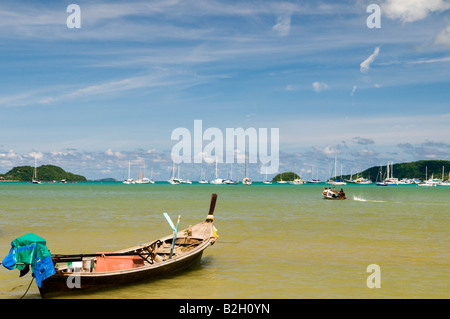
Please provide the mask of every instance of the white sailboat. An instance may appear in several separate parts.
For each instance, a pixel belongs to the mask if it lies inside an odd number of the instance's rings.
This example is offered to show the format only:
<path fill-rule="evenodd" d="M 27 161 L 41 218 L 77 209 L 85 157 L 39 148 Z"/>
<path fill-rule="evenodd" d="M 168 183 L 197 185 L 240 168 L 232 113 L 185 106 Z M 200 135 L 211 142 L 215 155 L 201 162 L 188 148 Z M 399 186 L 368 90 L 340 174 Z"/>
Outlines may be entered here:
<path fill-rule="evenodd" d="M 138 171 L 138 179 L 134 182 L 137 184 L 146 184 L 151 183 L 151 180 L 148 178 L 144 177 L 145 175 L 145 161 L 143 161 L 142 176 L 139 176 L 139 168 Z"/>
<path fill-rule="evenodd" d="M 178 181 L 179 179 L 180 183 L 185 184 L 192 184 L 192 183 L 189 179 L 187 180 L 180 178 L 180 166 L 178 166 Z"/>
<path fill-rule="evenodd" d="M 248 162 L 248 158 L 246 154 L 245 161 L 245 176 L 242 182 L 245 185 L 251 185 L 252 183 L 252 179 L 247 176 Z"/>
<path fill-rule="evenodd" d="M 318 177 L 318 171 L 317 173 L 317 177 L 315 180 L 313 177 L 313 167 L 312 165 L 311 174 L 311 180 L 306 181 L 309 183 L 319 183 L 321 182 L 319 178 Z"/>
<path fill-rule="evenodd" d="M 180 184 L 180 180 L 177 178 L 175 178 L 175 163 L 173 163 L 172 172 L 172 176 L 168 181 L 170 184 L 175 185 Z"/>
<path fill-rule="evenodd" d="M 287 184 L 288 182 L 284 180 L 283 179 L 283 174 L 285 173 L 278 174 L 279 176 L 279 180 L 275 181 L 279 184 Z"/>
<path fill-rule="evenodd" d="M 334 180 L 330 177 L 330 178 L 327 182 L 327 184 L 336 185 L 346 185 L 346 182 L 342 180 L 342 178 L 339 180 L 337 180 L 336 175 L 337 177 L 336 168 L 336 157 L 335 159 L 334 171 L 335 175 Z M 341 166 L 341 177 L 342 175 L 342 164 Z"/>
<path fill-rule="evenodd" d="M 35 164 L 33 174 L 32 183 L 35 184 L 41 184 L 41 182 L 37 177 L 37 160 L 35 156 Z"/>
<path fill-rule="evenodd" d="M 431 179 L 428 179 L 427 174 L 427 166 L 426 168 L 426 177 L 424 182 L 422 183 L 417 184 L 418 186 L 423 187 L 436 187 L 436 186 L 439 182 L 439 180 L 433 178 L 433 173 Z"/>
<path fill-rule="evenodd" d="M 203 170 L 201 172 L 201 179 L 197 182 L 201 184 L 205 184 L 209 183 L 209 181 L 205 179 L 205 174 Z"/>
<path fill-rule="evenodd" d="M 129 161 L 128 174 L 128 178 L 122 182 L 125 184 L 135 184 L 135 180 L 130 177 L 130 165 L 131 165 Z"/>
<path fill-rule="evenodd" d="M 218 178 L 218 169 L 217 156 L 216 158 L 215 175 L 215 179 L 209 182 L 212 184 L 216 184 L 217 185 L 224 184 L 225 182 L 225 180 L 221 178 Z"/>
<path fill-rule="evenodd" d="M 232 174 L 232 164 L 229 165 L 231 165 L 230 168 L 230 174 L 229 179 L 225 180 L 225 184 L 233 185 L 237 185 L 238 183 L 238 181 L 234 180 L 233 181 Z"/>
<path fill-rule="evenodd" d="M 379 182 L 376 183 L 377 186 L 387 186 L 398 185 L 399 182 L 398 179 L 393 177 L 393 164 L 388 162 L 387 166 L 386 167 L 386 177 L 383 181 Z"/>
<path fill-rule="evenodd" d="M 265 184 L 272 184 L 272 181 L 269 181 L 267 178 L 267 166 L 266 169 L 265 178 L 263 182 Z"/>
<path fill-rule="evenodd" d="M 444 167 L 443 165 L 442 172 L 442 181 L 437 185 L 442 186 L 450 186 L 450 171 L 449 173 L 449 177 L 447 181 L 444 181 Z"/>

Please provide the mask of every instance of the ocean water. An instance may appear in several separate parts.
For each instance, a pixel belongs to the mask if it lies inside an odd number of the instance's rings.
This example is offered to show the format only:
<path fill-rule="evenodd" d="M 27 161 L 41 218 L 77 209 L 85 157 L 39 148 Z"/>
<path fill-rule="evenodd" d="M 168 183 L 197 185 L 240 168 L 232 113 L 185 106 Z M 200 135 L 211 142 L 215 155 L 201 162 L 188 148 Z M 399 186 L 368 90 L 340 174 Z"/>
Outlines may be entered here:
<path fill-rule="evenodd" d="M 50 252 L 68 254 L 118 250 L 153 240 L 173 232 L 162 215 L 165 211 L 175 220 L 180 215 L 180 229 L 198 223 L 206 218 L 212 193 L 218 193 L 214 222 L 219 237 L 217 242 L 206 250 L 200 264 L 180 273 L 131 286 L 67 297 L 78 298 L 164 299 L 168 298 L 237 299 L 355 298 L 450 298 L 450 264 L 450 187 L 421 188 L 414 185 L 379 187 L 372 185 L 345 185 L 348 201 L 331 201 L 322 199 L 322 185 L 288 185 L 255 183 L 251 185 L 172 185 L 162 182 L 151 185 L 130 185 L 94 182 L 34 185 L 30 183 L 1 182 L 0 187 L 0 260 L 8 254 L 12 240 L 31 231 L 45 239 Z M 30 284 L 31 275 L 20 277 L 17 270 L 10 271 L 0 266 L 0 299 L 16 299 L 22 297 Z M 369 288 L 366 281 L 371 274 L 366 268 L 373 264 L 379 265 L 380 288 Z M 24 298 L 41 298 L 34 282 Z"/>

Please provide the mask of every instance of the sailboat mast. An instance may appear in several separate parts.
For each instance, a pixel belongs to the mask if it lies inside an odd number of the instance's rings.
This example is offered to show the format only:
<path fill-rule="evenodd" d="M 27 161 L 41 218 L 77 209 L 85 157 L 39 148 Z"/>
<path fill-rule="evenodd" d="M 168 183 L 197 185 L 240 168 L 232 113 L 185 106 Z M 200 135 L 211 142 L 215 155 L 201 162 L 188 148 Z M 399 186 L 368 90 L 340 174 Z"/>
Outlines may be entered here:
<path fill-rule="evenodd" d="M 335 168 L 334 166 L 335 181 L 336 181 L 337 172 L 336 169 L 336 156 L 335 158 L 335 164 L 334 162 L 335 166 L 334 164 Z"/>
<path fill-rule="evenodd" d="M 216 160 L 215 175 L 216 180 L 218 177 L 218 169 L 217 164 L 218 166 L 217 162 L 217 158 L 216 156 Z"/>
<path fill-rule="evenodd" d="M 37 179 L 37 160 L 35 156 L 35 166 L 33 178 L 36 179 Z"/>

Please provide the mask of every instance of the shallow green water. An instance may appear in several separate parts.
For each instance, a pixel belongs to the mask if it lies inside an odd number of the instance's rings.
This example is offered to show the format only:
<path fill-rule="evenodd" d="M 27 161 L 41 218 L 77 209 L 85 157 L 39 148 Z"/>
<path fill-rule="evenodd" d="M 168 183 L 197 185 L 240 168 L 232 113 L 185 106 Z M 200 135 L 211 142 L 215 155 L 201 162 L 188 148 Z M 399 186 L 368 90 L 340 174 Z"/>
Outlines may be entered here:
<path fill-rule="evenodd" d="M 322 185 L 267 185 L 255 183 L 251 186 L 237 185 L 170 185 L 166 183 L 151 185 L 124 185 L 120 183 L 33 184 L 2 182 L 0 186 L 0 260 L 8 253 L 12 240 L 28 232 L 32 232 L 46 239 L 51 253 L 87 253 L 99 251 L 112 251 L 136 245 L 170 234 L 171 230 L 162 213 L 166 212 L 174 219 L 181 214 L 180 228 L 205 220 L 212 192 L 219 194 L 214 217 L 219 236 L 217 243 L 206 250 L 200 265 L 176 275 L 145 283 L 117 289 L 75 296 L 81 298 L 286 298 L 450 298 L 450 264 L 450 187 L 421 188 L 414 186 L 379 187 L 372 185 L 346 185 L 345 190 L 350 201 L 329 201 L 321 199 Z M 0 267 L 0 298 L 20 298 L 26 290 L 31 280 L 30 275 L 20 278 L 18 271 L 10 271 Z M 370 274 L 366 270 L 369 264 L 378 264 L 381 270 L 381 288 L 368 289 L 366 281 Z M 25 298 L 40 298 L 34 282 Z"/>

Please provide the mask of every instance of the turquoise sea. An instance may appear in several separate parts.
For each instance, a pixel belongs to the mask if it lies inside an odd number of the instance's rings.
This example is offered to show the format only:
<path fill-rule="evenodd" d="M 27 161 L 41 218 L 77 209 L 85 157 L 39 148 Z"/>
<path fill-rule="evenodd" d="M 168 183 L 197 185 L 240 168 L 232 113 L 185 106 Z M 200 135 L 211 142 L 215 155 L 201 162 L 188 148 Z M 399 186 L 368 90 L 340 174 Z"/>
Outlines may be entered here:
<path fill-rule="evenodd" d="M 166 182 L 143 185 L 125 185 L 119 182 L 92 182 L 34 185 L 30 183 L 0 182 L 0 260 L 9 253 L 11 240 L 30 232 L 46 239 L 51 252 L 64 254 L 119 250 L 153 240 L 173 232 L 162 215 L 166 211 L 174 220 L 181 214 L 180 229 L 206 219 L 212 192 L 218 194 L 214 223 L 219 237 L 217 242 L 206 250 L 199 265 L 181 273 L 151 281 L 121 288 L 80 295 L 74 298 L 164 299 L 169 298 L 273 299 L 320 298 L 450 298 L 450 292 L 450 187 L 418 187 L 414 185 L 379 187 L 372 185 L 345 185 L 344 189 L 349 200 L 341 201 L 324 200 L 321 195 L 324 184 L 291 185 L 287 184 L 219 185 L 202 184 L 172 185 Z M 31 276 L 20 277 L 17 270 L 10 271 L 0 266 L 0 299 L 18 299 L 24 294 L 31 280 Z M 373 264 L 379 265 L 380 288 L 369 288 L 367 267 Z M 41 298 L 34 282 L 24 298 Z"/>

